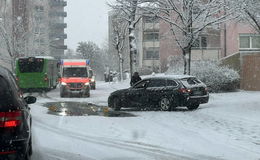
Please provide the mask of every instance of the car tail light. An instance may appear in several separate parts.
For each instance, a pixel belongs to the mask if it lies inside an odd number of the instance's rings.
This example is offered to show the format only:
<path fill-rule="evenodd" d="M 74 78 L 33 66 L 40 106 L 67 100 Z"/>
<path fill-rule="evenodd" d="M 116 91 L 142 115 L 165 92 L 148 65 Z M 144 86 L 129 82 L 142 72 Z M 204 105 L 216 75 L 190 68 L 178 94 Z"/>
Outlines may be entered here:
<path fill-rule="evenodd" d="M 14 111 L 12 112 L 0 112 L 0 128 L 10 128 L 19 126 L 21 124 L 21 120 L 22 112 L 20 111 Z"/>
<path fill-rule="evenodd" d="M 1 155 L 13 154 L 17 152 L 15 151 L 7 151 L 5 152 L 0 152 L 0 156 Z"/>
<path fill-rule="evenodd" d="M 181 88 L 178 90 L 182 93 L 190 93 L 192 91 L 190 90 L 191 89 Z"/>

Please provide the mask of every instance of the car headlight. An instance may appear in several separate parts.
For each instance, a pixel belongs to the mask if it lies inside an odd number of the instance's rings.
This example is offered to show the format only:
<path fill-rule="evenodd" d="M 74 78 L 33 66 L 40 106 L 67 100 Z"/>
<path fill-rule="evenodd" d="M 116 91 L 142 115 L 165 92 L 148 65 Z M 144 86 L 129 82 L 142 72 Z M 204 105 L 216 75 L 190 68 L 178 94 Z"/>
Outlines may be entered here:
<path fill-rule="evenodd" d="M 61 85 L 67 85 L 67 83 L 63 82 L 61 82 Z"/>
<path fill-rule="evenodd" d="M 89 82 L 86 82 L 85 84 L 86 86 L 90 85 Z"/>

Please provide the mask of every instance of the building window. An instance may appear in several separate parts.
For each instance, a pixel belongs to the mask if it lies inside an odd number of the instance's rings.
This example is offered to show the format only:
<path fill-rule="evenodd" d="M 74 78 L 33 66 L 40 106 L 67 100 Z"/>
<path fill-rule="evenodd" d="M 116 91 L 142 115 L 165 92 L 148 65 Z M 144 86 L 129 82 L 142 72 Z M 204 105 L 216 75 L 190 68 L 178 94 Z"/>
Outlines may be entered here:
<path fill-rule="evenodd" d="M 144 35 L 144 39 L 143 37 L 144 41 L 159 41 L 159 33 L 157 32 L 145 32 Z"/>
<path fill-rule="evenodd" d="M 199 38 L 195 40 L 195 41 L 192 47 L 196 49 L 206 49 L 208 45 L 207 38 L 206 36 L 199 36 Z"/>
<path fill-rule="evenodd" d="M 159 60 L 160 56 L 159 55 L 159 48 L 154 47 L 150 47 L 152 48 L 145 49 L 144 54 L 145 52 L 144 57 L 144 59 L 147 60 Z"/>
<path fill-rule="evenodd" d="M 260 35 L 253 34 L 247 35 L 241 34 L 239 39 L 240 43 L 240 49 L 260 49 Z"/>
<path fill-rule="evenodd" d="M 38 12 L 43 12 L 44 11 L 44 7 L 42 6 L 35 6 L 35 10 Z"/>
<path fill-rule="evenodd" d="M 159 23 L 159 18 L 158 17 L 150 16 L 144 16 L 143 19 L 144 23 Z"/>

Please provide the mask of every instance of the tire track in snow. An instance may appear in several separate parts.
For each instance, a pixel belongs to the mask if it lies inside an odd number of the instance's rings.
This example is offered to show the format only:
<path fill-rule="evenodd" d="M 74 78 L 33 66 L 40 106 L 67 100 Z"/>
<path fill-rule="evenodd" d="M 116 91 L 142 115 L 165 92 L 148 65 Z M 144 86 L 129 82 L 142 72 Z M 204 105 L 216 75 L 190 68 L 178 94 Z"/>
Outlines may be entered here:
<path fill-rule="evenodd" d="M 59 129 L 48 126 L 50 125 L 45 124 L 39 120 L 33 119 L 36 126 L 43 129 L 48 130 L 54 133 L 82 141 L 108 147 L 112 147 L 118 149 L 122 149 L 128 151 L 130 151 L 143 154 L 159 160 L 192 160 L 196 159 L 201 160 L 221 160 L 216 158 L 197 155 L 190 155 L 186 156 L 179 154 L 172 153 L 168 151 L 167 151 L 163 148 L 147 144 L 125 141 L 119 141 L 121 140 L 107 138 L 84 135 L 70 131 L 63 129 Z"/>

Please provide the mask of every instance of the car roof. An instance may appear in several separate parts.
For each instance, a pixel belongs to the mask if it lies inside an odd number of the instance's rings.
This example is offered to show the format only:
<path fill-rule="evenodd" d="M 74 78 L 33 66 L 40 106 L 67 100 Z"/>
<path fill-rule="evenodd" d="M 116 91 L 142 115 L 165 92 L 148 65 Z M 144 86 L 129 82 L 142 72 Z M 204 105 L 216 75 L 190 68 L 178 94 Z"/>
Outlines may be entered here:
<path fill-rule="evenodd" d="M 154 76 L 148 76 L 144 78 L 144 80 L 149 79 L 165 79 L 178 80 L 188 78 L 196 78 L 194 76 L 186 75 L 156 75 Z"/>

